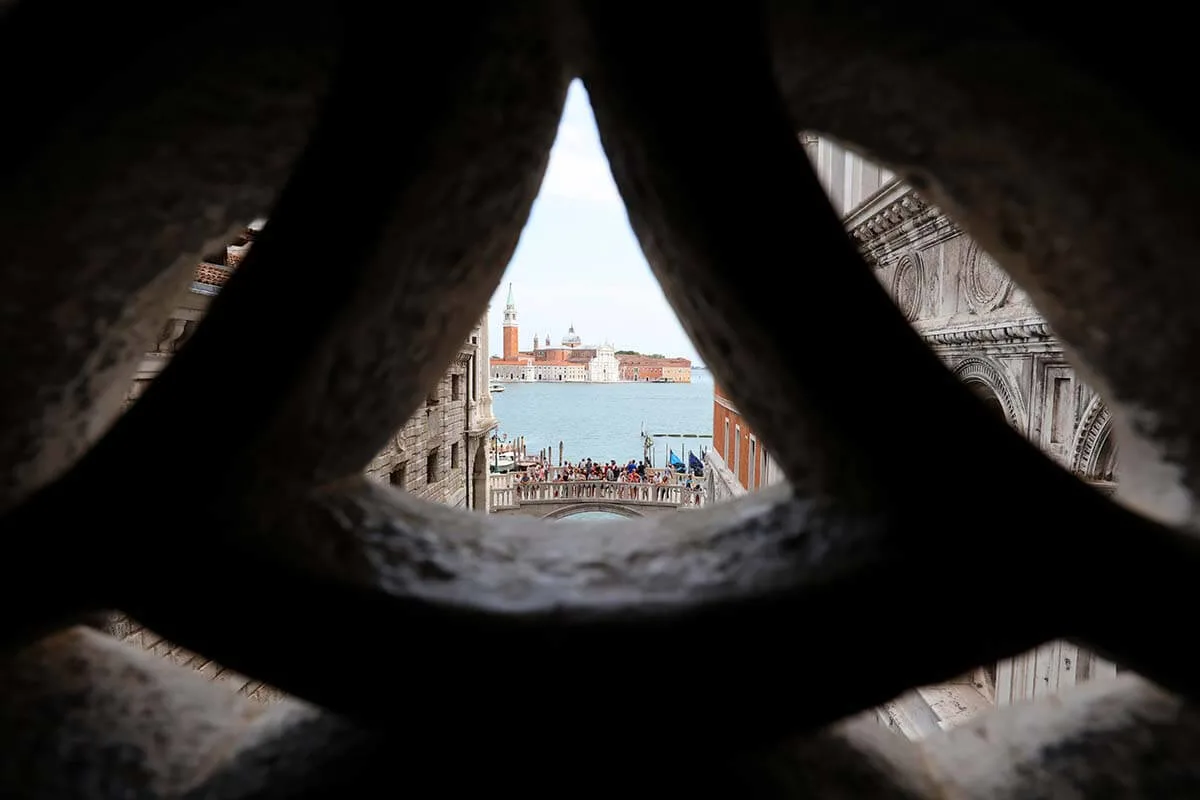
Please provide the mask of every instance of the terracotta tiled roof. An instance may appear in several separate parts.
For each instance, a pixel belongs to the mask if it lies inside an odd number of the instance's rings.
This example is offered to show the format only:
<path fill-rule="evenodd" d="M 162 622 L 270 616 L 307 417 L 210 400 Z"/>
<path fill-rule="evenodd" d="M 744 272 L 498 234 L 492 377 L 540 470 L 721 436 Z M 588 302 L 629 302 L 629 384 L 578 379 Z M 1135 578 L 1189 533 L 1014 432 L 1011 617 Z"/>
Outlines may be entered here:
<path fill-rule="evenodd" d="M 225 285 L 232 273 L 240 265 L 251 246 L 257 232 L 262 226 L 262 221 L 256 220 L 247 227 L 243 234 L 241 244 L 232 244 L 225 247 L 224 265 L 206 262 L 202 262 L 197 266 L 194 277 L 194 283 L 199 284 L 203 287 L 215 287 L 219 288 Z"/>
<path fill-rule="evenodd" d="M 231 245 L 226 248 L 226 265 L 232 268 L 238 267 L 249 249 L 250 245 L 245 245 Z"/>
<path fill-rule="evenodd" d="M 207 263 L 201 263 L 196 270 L 194 280 L 198 283 L 219 287 L 223 286 L 228 280 L 233 271 L 229 268 Z"/>

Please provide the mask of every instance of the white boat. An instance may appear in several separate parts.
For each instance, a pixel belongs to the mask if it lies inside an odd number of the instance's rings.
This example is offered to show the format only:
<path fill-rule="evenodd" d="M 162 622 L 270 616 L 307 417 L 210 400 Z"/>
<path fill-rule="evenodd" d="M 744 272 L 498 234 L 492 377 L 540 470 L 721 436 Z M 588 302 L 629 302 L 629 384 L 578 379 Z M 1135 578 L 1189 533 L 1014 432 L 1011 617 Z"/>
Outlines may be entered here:
<path fill-rule="evenodd" d="M 496 382 L 490 382 L 488 389 L 489 393 L 497 393 L 505 391 L 505 388 L 503 384 Z"/>
<path fill-rule="evenodd" d="M 498 457 L 493 452 L 489 468 L 493 474 L 504 474 L 512 472 L 516 469 L 516 462 L 511 455 L 503 454 Z"/>

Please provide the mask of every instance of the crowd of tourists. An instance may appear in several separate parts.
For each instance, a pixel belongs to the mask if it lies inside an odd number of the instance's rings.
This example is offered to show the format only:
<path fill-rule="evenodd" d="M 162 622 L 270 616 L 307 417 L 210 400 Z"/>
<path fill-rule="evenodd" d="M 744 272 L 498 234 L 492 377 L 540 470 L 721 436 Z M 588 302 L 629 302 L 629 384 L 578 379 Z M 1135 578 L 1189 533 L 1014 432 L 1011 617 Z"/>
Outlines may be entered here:
<path fill-rule="evenodd" d="M 534 499 L 535 493 L 546 490 L 534 484 L 568 484 L 574 482 L 588 482 L 587 486 L 567 487 L 550 486 L 551 497 L 567 497 L 639 500 L 666 502 L 670 500 L 674 487 L 680 487 L 681 501 L 683 505 L 702 505 L 704 492 L 703 481 L 689 472 L 679 473 L 666 469 L 655 470 L 642 461 L 632 459 L 623 465 L 613 460 L 601 462 L 589 458 L 576 462 L 567 462 L 556 468 L 536 463 L 523 471 L 517 482 L 517 490 L 522 499 Z"/>

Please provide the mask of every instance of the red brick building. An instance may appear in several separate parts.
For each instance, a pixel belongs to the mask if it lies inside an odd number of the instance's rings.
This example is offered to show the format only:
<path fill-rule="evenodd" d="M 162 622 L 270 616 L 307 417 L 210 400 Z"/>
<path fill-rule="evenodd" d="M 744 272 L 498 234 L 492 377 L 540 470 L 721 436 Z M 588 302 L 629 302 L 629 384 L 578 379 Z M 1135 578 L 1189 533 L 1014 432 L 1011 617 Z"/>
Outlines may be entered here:
<path fill-rule="evenodd" d="M 710 471 L 716 484 L 722 476 L 715 474 L 726 470 L 725 476 L 737 483 L 741 490 L 750 491 L 782 480 L 782 474 L 771 459 L 766 445 L 762 442 L 718 384 L 714 384 L 713 425 L 713 447 L 708 458 Z M 719 485 L 712 485 L 711 498 L 717 500 L 736 495 L 739 490 L 723 491 Z"/>

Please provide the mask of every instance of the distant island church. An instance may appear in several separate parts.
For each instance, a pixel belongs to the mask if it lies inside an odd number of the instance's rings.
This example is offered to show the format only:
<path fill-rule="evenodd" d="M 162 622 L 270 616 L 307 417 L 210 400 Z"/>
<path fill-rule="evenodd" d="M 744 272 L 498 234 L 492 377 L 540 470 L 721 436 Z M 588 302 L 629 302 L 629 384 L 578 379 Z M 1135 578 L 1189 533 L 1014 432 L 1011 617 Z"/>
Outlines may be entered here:
<path fill-rule="evenodd" d="M 631 353 L 617 353 L 611 343 L 585 347 L 572 324 L 558 347 L 554 346 L 548 333 L 543 344 L 535 334 L 531 351 L 519 350 L 519 332 L 513 289 L 510 283 L 503 318 L 503 355 L 490 357 L 490 378 L 496 382 L 533 382 L 537 381 L 614 383 L 619 382 L 654 382 L 691 383 L 691 360 L 684 358 L 663 358 Z"/>

